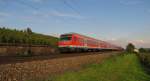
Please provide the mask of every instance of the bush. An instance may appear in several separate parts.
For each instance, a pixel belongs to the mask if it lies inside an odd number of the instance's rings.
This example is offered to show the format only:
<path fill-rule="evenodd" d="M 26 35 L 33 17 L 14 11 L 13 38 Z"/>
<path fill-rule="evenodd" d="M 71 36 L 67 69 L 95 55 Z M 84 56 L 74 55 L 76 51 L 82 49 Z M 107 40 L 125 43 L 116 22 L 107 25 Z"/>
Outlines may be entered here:
<path fill-rule="evenodd" d="M 142 48 L 140 48 L 139 51 L 141 53 L 146 53 L 148 51 L 146 49 Z"/>
<path fill-rule="evenodd" d="M 143 54 L 139 54 L 139 58 L 140 58 L 142 63 L 147 66 L 150 67 L 150 53 L 141 53 Z"/>

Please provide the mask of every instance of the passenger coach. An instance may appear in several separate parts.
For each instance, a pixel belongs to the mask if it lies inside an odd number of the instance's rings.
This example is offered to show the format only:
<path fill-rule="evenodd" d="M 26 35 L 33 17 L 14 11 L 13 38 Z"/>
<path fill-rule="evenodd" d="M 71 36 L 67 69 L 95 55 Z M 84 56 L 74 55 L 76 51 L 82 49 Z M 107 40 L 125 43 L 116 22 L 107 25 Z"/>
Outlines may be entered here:
<path fill-rule="evenodd" d="M 123 49 L 122 48 L 111 44 L 104 41 L 99 40 L 89 37 L 75 33 L 69 33 L 67 34 L 62 34 L 60 37 L 60 39 L 58 45 L 61 52 L 80 52 L 89 51 L 93 51 L 108 50 L 114 50 L 118 51 Z"/>

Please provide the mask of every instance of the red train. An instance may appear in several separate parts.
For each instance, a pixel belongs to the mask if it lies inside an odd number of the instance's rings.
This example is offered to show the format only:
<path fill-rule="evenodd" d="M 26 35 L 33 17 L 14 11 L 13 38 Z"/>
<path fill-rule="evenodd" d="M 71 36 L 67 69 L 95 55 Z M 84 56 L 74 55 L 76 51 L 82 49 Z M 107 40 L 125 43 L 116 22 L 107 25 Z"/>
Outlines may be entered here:
<path fill-rule="evenodd" d="M 109 50 L 114 50 L 119 51 L 124 49 L 118 46 L 114 45 L 113 45 L 104 41 L 99 40 L 89 37 L 75 33 L 69 33 L 67 34 L 63 34 L 60 36 L 60 40 L 58 44 L 59 48 L 61 52 L 79 52 L 90 51 L 94 51 Z"/>

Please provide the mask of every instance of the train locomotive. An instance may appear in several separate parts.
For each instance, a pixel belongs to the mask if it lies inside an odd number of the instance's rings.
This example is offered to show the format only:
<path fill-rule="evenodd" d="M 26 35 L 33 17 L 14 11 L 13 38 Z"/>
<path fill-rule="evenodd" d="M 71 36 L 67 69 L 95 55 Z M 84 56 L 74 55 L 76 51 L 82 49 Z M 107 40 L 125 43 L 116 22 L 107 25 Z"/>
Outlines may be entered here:
<path fill-rule="evenodd" d="M 58 43 L 58 45 L 60 52 L 80 52 L 95 51 L 110 50 L 115 51 L 119 51 L 123 50 L 123 48 L 119 46 L 114 45 L 104 41 L 93 38 L 86 36 L 76 33 L 66 33 L 68 34 L 64 34 L 60 35 L 60 39 Z"/>

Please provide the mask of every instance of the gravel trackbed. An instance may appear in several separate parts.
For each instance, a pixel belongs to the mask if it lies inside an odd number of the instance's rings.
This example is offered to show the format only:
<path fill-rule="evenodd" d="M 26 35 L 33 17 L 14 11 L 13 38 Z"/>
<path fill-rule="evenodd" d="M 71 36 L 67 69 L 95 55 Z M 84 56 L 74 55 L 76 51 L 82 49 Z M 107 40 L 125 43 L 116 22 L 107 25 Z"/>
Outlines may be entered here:
<path fill-rule="evenodd" d="M 52 75 L 58 74 L 59 73 L 63 73 L 65 71 L 72 70 L 76 70 L 81 68 L 81 66 L 86 64 L 100 62 L 105 59 L 112 56 L 119 54 L 120 53 L 113 52 L 115 53 L 104 53 L 92 54 L 82 55 L 70 56 L 68 53 L 68 56 L 61 58 L 55 58 L 51 59 L 49 58 L 38 60 L 25 61 L 13 63 L 4 63 L 0 64 L 0 81 L 38 81 L 43 80 L 48 77 Z"/>

